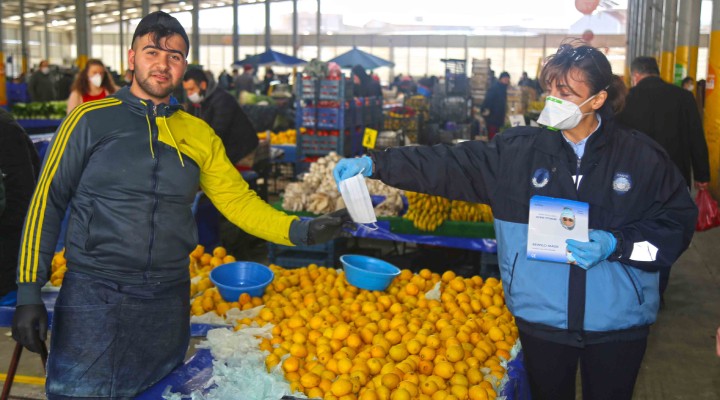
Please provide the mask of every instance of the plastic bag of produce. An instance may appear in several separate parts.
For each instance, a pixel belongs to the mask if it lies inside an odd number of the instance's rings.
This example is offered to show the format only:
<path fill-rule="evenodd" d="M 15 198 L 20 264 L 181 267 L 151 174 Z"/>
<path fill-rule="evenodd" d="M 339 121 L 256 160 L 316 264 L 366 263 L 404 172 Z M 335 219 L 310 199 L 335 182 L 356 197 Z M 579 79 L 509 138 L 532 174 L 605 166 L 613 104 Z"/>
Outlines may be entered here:
<path fill-rule="evenodd" d="M 720 213 L 718 210 L 718 206 L 717 201 L 714 200 L 707 189 L 699 189 L 695 200 L 699 211 L 696 226 L 696 231 L 704 231 L 715 227 L 720 226 Z"/>

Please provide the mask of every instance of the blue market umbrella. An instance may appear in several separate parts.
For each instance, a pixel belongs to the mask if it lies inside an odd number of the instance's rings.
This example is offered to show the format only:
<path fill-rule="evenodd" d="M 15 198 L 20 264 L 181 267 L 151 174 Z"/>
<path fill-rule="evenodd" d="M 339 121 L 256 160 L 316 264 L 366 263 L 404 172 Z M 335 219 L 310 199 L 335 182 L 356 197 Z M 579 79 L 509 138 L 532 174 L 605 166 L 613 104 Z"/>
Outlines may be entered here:
<path fill-rule="evenodd" d="M 330 60 L 330 62 L 335 62 L 342 68 L 351 68 L 356 65 L 359 65 L 366 69 L 370 70 L 386 66 L 395 66 L 392 62 L 381 58 L 354 47 L 353 49 Z"/>
<path fill-rule="evenodd" d="M 243 60 L 235 61 L 234 66 L 241 66 L 248 64 L 255 66 L 283 65 L 288 66 L 298 65 L 308 63 L 301 59 L 268 49 L 264 52 L 256 55 L 251 56 Z"/>

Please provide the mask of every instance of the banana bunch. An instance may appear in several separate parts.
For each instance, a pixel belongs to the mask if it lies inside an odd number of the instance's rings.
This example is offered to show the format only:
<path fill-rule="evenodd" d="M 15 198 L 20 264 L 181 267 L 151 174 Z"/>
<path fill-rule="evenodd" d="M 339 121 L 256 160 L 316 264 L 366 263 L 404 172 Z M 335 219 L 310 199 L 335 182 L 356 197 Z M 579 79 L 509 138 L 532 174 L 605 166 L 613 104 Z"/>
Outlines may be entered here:
<path fill-rule="evenodd" d="M 408 201 L 408 210 L 403 217 L 413 222 L 413 226 L 420 230 L 431 232 L 441 225 L 450 215 L 451 201 L 445 198 L 438 196 L 433 196 L 425 194 L 405 191 Z"/>
<path fill-rule="evenodd" d="M 483 204 L 472 203 L 458 200 L 453 200 L 451 206 L 450 221 L 457 221 L 480 222 L 493 222 L 493 218 L 490 206 Z"/>

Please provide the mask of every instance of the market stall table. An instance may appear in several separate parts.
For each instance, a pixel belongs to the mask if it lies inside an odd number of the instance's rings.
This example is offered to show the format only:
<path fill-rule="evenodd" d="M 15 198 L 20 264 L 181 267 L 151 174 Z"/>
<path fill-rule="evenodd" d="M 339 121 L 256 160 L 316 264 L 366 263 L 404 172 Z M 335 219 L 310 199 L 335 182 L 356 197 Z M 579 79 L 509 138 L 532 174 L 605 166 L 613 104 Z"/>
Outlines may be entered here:
<path fill-rule="evenodd" d="M 210 388 L 206 387 L 212 376 L 213 366 L 213 357 L 208 349 L 200 349 L 182 365 L 177 368 L 160 381 L 136 397 L 136 400 L 150 400 L 162 398 L 163 394 L 167 392 L 177 393 L 188 396 L 194 391 L 198 390 L 206 394 Z M 523 353 L 519 352 L 515 358 L 507 363 L 508 379 L 501 389 L 500 396 L 505 396 L 505 400 L 523 400 L 530 399 L 529 385 L 527 375 L 523 363 Z"/>

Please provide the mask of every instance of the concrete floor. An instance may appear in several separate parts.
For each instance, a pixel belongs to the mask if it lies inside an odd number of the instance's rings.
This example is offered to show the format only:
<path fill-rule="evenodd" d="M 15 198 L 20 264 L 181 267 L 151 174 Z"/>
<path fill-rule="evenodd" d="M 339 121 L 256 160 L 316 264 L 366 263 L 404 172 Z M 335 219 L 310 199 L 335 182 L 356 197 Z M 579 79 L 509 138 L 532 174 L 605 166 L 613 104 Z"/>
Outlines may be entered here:
<path fill-rule="evenodd" d="M 633 397 L 638 400 L 672 400 L 676 399 L 711 400 L 720 399 L 720 359 L 715 352 L 715 333 L 720 324 L 720 228 L 706 232 L 696 234 L 692 244 L 672 270 L 670 285 L 665 297 L 665 304 L 651 333 L 647 351 Z M 0 328 L 0 373 L 5 373 L 14 347 L 8 328 Z M 21 361 L 18 374 L 24 376 L 41 377 L 43 373 L 39 357 L 26 351 Z M 44 399 L 42 386 L 15 383 L 10 398 L 19 399 Z"/>

